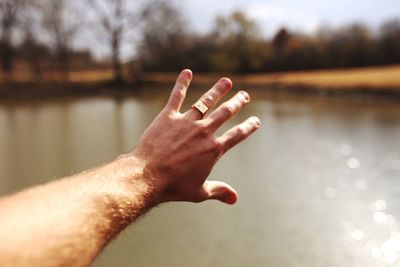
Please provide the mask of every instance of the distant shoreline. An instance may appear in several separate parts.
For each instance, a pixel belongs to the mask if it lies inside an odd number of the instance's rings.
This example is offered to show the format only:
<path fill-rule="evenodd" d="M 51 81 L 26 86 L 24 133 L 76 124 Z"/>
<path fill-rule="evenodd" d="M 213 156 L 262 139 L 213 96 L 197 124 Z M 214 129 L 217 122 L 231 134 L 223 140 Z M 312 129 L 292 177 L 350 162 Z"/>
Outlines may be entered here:
<path fill-rule="evenodd" d="M 230 76 L 236 88 L 249 90 L 253 89 L 266 91 L 274 94 L 278 93 L 304 95 L 314 95 L 326 97 L 364 97 L 386 99 L 393 101 L 400 101 L 400 65 L 347 69 L 289 72 L 279 73 L 231 75 L 217 74 L 194 74 L 193 88 L 203 89 L 211 86 L 220 76 Z M 26 81 L 0 82 L 0 101 L 10 99 L 25 100 L 74 96 L 109 95 L 128 95 L 148 90 L 149 87 L 156 88 L 172 87 L 176 77 L 177 73 L 143 73 L 139 82 L 116 85 L 109 82 L 110 76 L 100 72 L 90 71 L 90 79 L 87 79 L 87 71 L 71 73 L 72 80 L 68 82 L 59 82 L 51 81 L 38 83 Z"/>

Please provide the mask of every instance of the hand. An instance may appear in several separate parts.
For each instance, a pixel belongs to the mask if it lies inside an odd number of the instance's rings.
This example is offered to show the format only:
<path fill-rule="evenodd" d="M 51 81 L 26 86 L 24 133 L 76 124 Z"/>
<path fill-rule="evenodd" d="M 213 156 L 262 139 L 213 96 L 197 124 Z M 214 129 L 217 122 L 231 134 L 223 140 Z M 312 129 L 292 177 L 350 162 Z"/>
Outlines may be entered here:
<path fill-rule="evenodd" d="M 228 101 L 221 105 L 204 118 L 202 113 L 197 108 L 192 108 L 181 114 L 180 109 L 193 76 L 191 70 L 183 70 L 179 76 L 166 106 L 156 118 L 142 136 L 137 146 L 132 153 L 136 157 L 144 161 L 146 165 L 145 170 L 147 177 L 151 177 L 151 186 L 159 192 L 159 202 L 176 201 L 182 201 L 199 202 L 211 199 L 216 199 L 229 204 L 234 204 L 237 200 L 237 193 L 232 187 L 225 183 L 217 181 L 205 181 L 219 158 L 226 152 L 250 135 L 261 126 L 258 118 L 252 117 L 228 131 L 220 137 L 215 136 L 216 130 L 241 109 L 246 104 L 251 101 L 248 93 L 241 91 Z M 232 87 L 232 82 L 227 78 L 222 78 L 207 92 L 200 99 L 210 110 L 215 107 L 217 103 Z"/>

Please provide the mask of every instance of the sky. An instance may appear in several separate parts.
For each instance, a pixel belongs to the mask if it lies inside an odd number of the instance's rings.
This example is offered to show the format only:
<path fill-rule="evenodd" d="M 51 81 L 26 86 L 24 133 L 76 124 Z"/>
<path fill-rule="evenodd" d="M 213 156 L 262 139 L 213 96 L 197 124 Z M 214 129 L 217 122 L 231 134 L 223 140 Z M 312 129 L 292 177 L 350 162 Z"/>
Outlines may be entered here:
<path fill-rule="evenodd" d="M 266 37 L 272 36 L 280 27 L 284 26 L 294 30 L 306 33 L 312 33 L 322 26 L 328 26 L 336 28 L 354 22 L 362 22 L 374 30 L 385 21 L 391 18 L 400 18 L 400 0 L 263 0 L 170 0 L 180 9 L 188 24 L 188 29 L 199 32 L 207 32 L 213 25 L 215 16 L 220 15 L 226 15 L 235 10 L 239 10 L 243 11 L 252 19 L 256 21 L 262 34 Z M 126 59 L 130 57 L 135 53 L 134 48 L 131 44 L 126 44 L 123 49 L 123 58 Z M 107 55 L 107 48 L 98 46 L 95 52 L 98 57 L 103 57 Z"/>
<path fill-rule="evenodd" d="M 252 18 L 257 21 L 263 34 L 267 36 L 272 36 L 280 26 L 285 26 L 299 31 L 311 33 L 323 25 L 328 25 L 334 27 L 339 27 L 346 24 L 354 22 L 362 22 L 374 28 L 389 18 L 400 18 L 400 0 L 291 0 L 214 0 L 188 0 L 184 1 L 175 0 L 185 11 L 185 15 L 194 29 L 201 31 L 206 31 L 212 26 L 214 18 L 217 14 L 228 14 L 234 10 L 240 10 L 245 12 Z"/>

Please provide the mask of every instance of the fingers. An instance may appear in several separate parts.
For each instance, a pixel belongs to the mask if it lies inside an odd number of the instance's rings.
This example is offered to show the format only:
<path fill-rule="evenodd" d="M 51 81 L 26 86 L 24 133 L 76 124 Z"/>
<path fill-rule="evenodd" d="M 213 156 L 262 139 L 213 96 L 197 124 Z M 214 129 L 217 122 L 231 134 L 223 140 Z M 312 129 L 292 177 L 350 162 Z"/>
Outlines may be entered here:
<path fill-rule="evenodd" d="M 250 102 L 250 97 L 248 93 L 244 91 L 239 91 L 236 95 L 226 102 L 221 105 L 212 113 L 207 117 L 208 124 L 212 131 L 216 130 L 230 118 L 242 109 L 246 104 Z"/>
<path fill-rule="evenodd" d="M 256 117 L 251 117 L 242 123 L 234 127 L 229 130 L 224 134 L 221 137 L 217 138 L 217 142 L 221 145 L 222 149 L 222 153 L 224 153 L 248 137 L 254 132 L 261 126 L 260 120 Z"/>
<path fill-rule="evenodd" d="M 206 181 L 204 184 L 202 189 L 205 194 L 205 200 L 214 199 L 231 205 L 236 203 L 238 198 L 238 195 L 236 191 L 229 185 L 225 183 L 217 181 Z"/>
<path fill-rule="evenodd" d="M 222 97 L 232 89 L 232 83 L 230 79 L 228 78 L 221 78 L 215 85 L 200 98 L 200 100 L 208 109 L 209 110 L 213 108 L 221 99 Z M 188 110 L 186 114 L 187 116 L 192 118 L 195 119 L 200 119 L 204 116 L 197 110 L 192 108 L 192 109 Z"/>
<path fill-rule="evenodd" d="M 186 69 L 182 71 L 178 77 L 167 104 L 166 108 L 175 111 L 179 111 L 185 98 L 187 89 L 192 79 L 193 75 L 191 71 L 192 70 Z"/>

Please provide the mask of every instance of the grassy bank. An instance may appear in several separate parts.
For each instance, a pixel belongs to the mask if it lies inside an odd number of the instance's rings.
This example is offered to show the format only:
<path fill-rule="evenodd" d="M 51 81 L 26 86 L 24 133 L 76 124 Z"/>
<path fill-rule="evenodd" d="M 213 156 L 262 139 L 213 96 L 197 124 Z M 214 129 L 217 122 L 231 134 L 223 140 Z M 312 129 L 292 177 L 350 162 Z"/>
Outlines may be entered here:
<path fill-rule="evenodd" d="M 337 88 L 344 89 L 367 88 L 376 89 L 383 88 L 400 90 L 400 65 L 392 66 L 369 68 L 341 70 L 331 70 L 307 72 L 302 72 L 284 73 L 273 75 L 252 75 L 246 78 L 255 83 L 262 83 L 266 84 L 271 83 L 275 83 L 291 85 L 299 84 L 319 88 Z"/>
<path fill-rule="evenodd" d="M 400 99 L 400 65 L 364 68 L 290 72 L 240 75 L 218 74 L 202 74 L 195 73 L 194 85 L 203 88 L 209 86 L 222 76 L 230 76 L 236 86 L 250 89 L 255 88 L 278 92 L 306 93 L 331 95 L 344 94 L 367 94 L 393 96 Z M 112 77 L 112 72 L 108 70 L 90 70 L 86 71 L 75 71 L 70 73 L 68 82 L 58 82 L 53 79 L 46 79 L 40 83 L 30 82 L 24 73 L 13 77 L 13 82 L 0 82 L 0 97 L 39 97 L 63 95 L 64 96 L 80 94 L 97 94 L 102 92 L 113 93 L 113 87 L 108 83 Z M 124 86 L 125 90 L 117 91 L 132 91 L 141 87 L 157 86 L 162 87 L 171 87 L 178 73 L 142 73 L 138 84 L 128 84 Z"/>
<path fill-rule="evenodd" d="M 298 86 L 303 87 L 309 87 L 319 89 L 338 89 L 355 90 L 360 88 L 381 89 L 387 89 L 400 90 L 400 65 L 364 68 L 344 69 L 309 71 L 286 72 L 278 73 L 255 74 L 243 75 L 228 75 L 233 79 L 235 83 L 244 84 L 266 86 L 285 86 L 294 87 Z M 145 74 L 143 79 L 148 82 L 171 83 L 176 78 L 176 74 L 169 74 L 156 73 L 152 74 Z M 207 83 L 212 80 L 216 80 L 220 75 L 202 74 L 195 74 L 195 82 L 202 83 Z"/>

